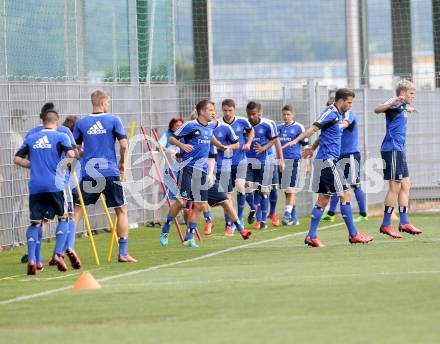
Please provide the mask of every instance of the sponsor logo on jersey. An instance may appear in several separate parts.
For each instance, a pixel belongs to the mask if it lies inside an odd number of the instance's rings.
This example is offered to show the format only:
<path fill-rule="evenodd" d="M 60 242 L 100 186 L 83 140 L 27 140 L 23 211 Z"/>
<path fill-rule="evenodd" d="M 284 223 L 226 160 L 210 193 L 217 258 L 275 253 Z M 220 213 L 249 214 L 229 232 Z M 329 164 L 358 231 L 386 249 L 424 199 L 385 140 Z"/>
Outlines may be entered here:
<path fill-rule="evenodd" d="M 50 144 L 47 136 L 45 136 L 37 140 L 33 146 L 34 149 L 48 149 L 52 148 L 52 145 Z"/>
<path fill-rule="evenodd" d="M 107 132 L 107 131 L 102 125 L 99 120 L 93 126 L 88 129 L 87 134 L 92 135 L 106 134 Z"/>

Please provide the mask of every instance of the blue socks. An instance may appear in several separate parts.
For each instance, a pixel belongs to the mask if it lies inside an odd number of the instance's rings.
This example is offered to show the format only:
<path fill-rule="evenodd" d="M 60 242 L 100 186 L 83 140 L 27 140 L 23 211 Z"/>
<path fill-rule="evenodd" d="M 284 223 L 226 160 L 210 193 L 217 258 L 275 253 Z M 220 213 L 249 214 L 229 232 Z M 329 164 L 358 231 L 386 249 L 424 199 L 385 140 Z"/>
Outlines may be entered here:
<path fill-rule="evenodd" d="M 203 212 L 203 215 L 205 219 L 206 223 L 212 223 L 211 216 L 211 212 L 209 211 L 207 212 Z"/>
<path fill-rule="evenodd" d="M 276 208 L 278 200 L 278 193 L 276 189 L 272 189 L 269 196 L 270 205 L 270 209 L 269 214 L 271 216 L 275 214 L 276 210 Z"/>
<path fill-rule="evenodd" d="M 256 210 L 256 219 L 257 221 L 261 221 L 261 196 L 259 192 L 257 191 L 255 192 L 254 193 L 253 200 L 254 206 L 254 210 Z"/>
<path fill-rule="evenodd" d="M 246 198 L 246 201 L 251 209 L 251 210 L 255 210 L 254 198 L 254 194 L 252 192 L 250 193 L 246 193 L 245 200 Z"/>
<path fill-rule="evenodd" d="M 292 207 L 291 215 L 291 219 L 297 219 L 297 216 L 296 207 L 294 204 Z"/>
<path fill-rule="evenodd" d="M 384 210 L 384 214 L 383 219 L 382 226 L 387 226 L 391 225 L 391 218 L 394 208 L 395 207 L 385 206 Z"/>
<path fill-rule="evenodd" d="M 42 244 L 43 230 L 43 226 L 39 226 L 38 237 L 36 244 L 36 263 L 41 263 L 43 262 L 42 255 Z"/>
<path fill-rule="evenodd" d="M 57 226 L 56 229 L 56 236 L 55 253 L 60 256 L 63 254 L 65 245 L 66 242 L 69 229 L 69 224 L 66 220 L 62 220 L 60 221 L 59 221 Z"/>
<path fill-rule="evenodd" d="M 333 194 L 330 200 L 330 204 L 328 212 L 328 215 L 333 216 L 335 215 L 337 205 L 339 201 L 339 196 L 337 194 Z"/>
<path fill-rule="evenodd" d="M 185 241 L 192 240 L 194 237 L 195 230 L 197 229 L 197 223 L 189 222 L 189 226 L 185 236 Z"/>
<path fill-rule="evenodd" d="M 118 241 L 119 243 L 119 255 L 122 256 L 126 256 L 128 253 L 128 239 L 124 237 L 120 237 Z"/>
<path fill-rule="evenodd" d="M 269 200 L 267 195 L 262 195 L 264 196 L 261 196 L 260 206 L 261 210 L 261 222 L 262 222 L 266 223 L 267 221 L 268 210 L 269 204 Z"/>
<path fill-rule="evenodd" d="M 357 234 L 357 230 L 354 224 L 353 218 L 351 205 L 350 202 L 345 202 L 347 203 L 342 203 L 340 204 L 341 212 L 343 218 L 348 229 L 349 235 L 352 237 L 356 235 Z"/>
<path fill-rule="evenodd" d="M 241 232 L 244 228 L 244 227 L 240 219 L 236 220 L 238 221 L 234 221 L 234 224 L 239 232 Z"/>
<path fill-rule="evenodd" d="M 67 238 L 67 248 L 74 250 L 76 234 L 76 228 L 74 219 L 69 219 L 69 230 Z"/>
<path fill-rule="evenodd" d="M 242 193 L 237 193 L 237 209 L 238 217 L 242 223 L 243 220 L 243 217 L 246 200 L 246 195 Z"/>
<path fill-rule="evenodd" d="M 28 262 L 31 263 L 35 263 L 36 261 L 36 249 L 39 233 L 39 226 L 33 224 L 28 227 L 26 234 L 28 250 Z"/>
<path fill-rule="evenodd" d="M 361 216 L 367 216 L 366 205 L 365 194 L 363 190 L 359 187 L 355 187 L 354 189 L 354 193 L 359 207 L 359 211 Z"/>
<path fill-rule="evenodd" d="M 225 213 L 224 215 L 225 223 L 225 227 L 229 226 L 230 228 L 231 224 L 231 221 L 228 215 Z"/>
<path fill-rule="evenodd" d="M 409 224 L 408 211 L 408 207 L 406 206 L 399 206 L 400 224 Z"/>
<path fill-rule="evenodd" d="M 308 234 L 308 235 L 311 239 L 315 239 L 317 236 L 317 229 L 324 211 L 325 210 L 317 205 L 315 205 L 312 211 L 310 228 Z"/>
<path fill-rule="evenodd" d="M 174 221 L 174 217 L 169 215 L 168 214 L 166 221 L 166 222 L 163 226 L 161 232 L 164 233 L 169 233 L 170 229 L 170 226 L 173 221 Z"/>

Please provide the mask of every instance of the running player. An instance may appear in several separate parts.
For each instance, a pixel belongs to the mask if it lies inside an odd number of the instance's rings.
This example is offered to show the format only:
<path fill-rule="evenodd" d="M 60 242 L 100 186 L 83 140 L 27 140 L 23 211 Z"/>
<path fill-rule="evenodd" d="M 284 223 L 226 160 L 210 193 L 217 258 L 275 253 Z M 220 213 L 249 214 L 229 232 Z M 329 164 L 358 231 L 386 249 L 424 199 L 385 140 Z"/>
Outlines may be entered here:
<path fill-rule="evenodd" d="M 82 178 L 80 185 L 85 205 L 95 204 L 103 192 L 107 207 L 114 208 L 117 216 L 117 232 L 119 239 L 119 250 L 118 261 L 130 263 L 137 261 L 128 254 L 128 224 L 125 194 L 121 182 L 120 173 L 124 170 L 128 141 L 121 120 L 116 116 L 108 113 L 110 97 L 107 93 L 101 90 L 97 90 L 92 93 L 91 98 L 93 113 L 79 119 L 76 123 L 74 130 L 74 137 L 76 141 L 78 150 L 83 152 L 81 161 L 81 172 Z M 74 195 L 75 210 L 74 212 L 75 222 L 78 224 L 83 215 L 78 196 L 75 192 Z M 119 142 L 120 150 L 120 159 L 117 163 L 115 148 L 116 138 Z"/>
<path fill-rule="evenodd" d="M 422 234 L 422 231 L 411 224 L 408 217 L 409 203 L 410 180 L 405 151 L 408 113 L 416 112 L 411 105 L 415 97 L 416 88 L 414 84 L 407 80 L 400 80 L 396 86 L 396 97 L 391 98 L 381 105 L 379 105 L 374 109 L 375 113 L 385 113 L 386 121 L 386 134 L 381 147 L 381 154 L 385 164 L 384 171 L 384 180 L 389 180 L 389 188 L 384 203 L 385 207 L 383 221 L 380 228 L 380 232 L 393 238 L 401 238 L 402 236 L 396 232 L 391 223 L 391 218 L 396 200 L 399 206 L 400 222 L 398 228 L 400 232 L 405 232 L 414 235 Z"/>
<path fill-rule="evenodd" d="M 327 107 L 315 123 L 307 130 L 292 141 L 284 145 L 284 148 L 291 147 L 321 130 L 320 141 L 320 147 L 313 164 L 314 168 L 313 173 L 313 189 L 318 195 L 318 199 L 315 206 L 312 211 L 310 228 L 308 234 L 305 239 L 305 244 L 314 247 L 323 247 L 317 235 L 317 229 L 324 210 L 333 194 L 337 194 L 341 201 L 340 206 L 342 215 L 348 229 L 350 243 L 366 243 L 372 241 L 373 237 L 366 236 L 357 230 L 353 220 L 351 204 L 350 203 L 350 193 L 343 173 L 337 161 L 340 155 L 341 147 L 342 126 L 343 114 L 351 108 L 356 93 L 348 89 L 342 88 L 337 90 L 335 97 L 335 103 Z M 309 149 L 308 155 L 313 154 L 313 149 Z"/>
<path fill-rule="evenodd" d="M 67 158 L 74 158 L 75 154 L 68 136 L 56 130 L 58 126 L 59 116 L 55 110 L 49 110 L 43 114 L 43 129 L 27 136 L 15 156 L 14 163 L 25 168 L 30 168 L 29 195 L 30 218 L 31 224 L 27 229 L 28 255 L 28 262 L 27 275 L 35 275 L 37 270 L 37 242 L 41 240 L 41 227 L 44 220 L 58 217 L 58 224 L 56 230 L 56 238 L 55 259 L 59 271 L 66 271 L 67 267 L 62 258 L 67 235 L 69 228 L 64 196 L 65 176 L 60 173 L 59 165 L 63 158 L 64 151 Z"/>

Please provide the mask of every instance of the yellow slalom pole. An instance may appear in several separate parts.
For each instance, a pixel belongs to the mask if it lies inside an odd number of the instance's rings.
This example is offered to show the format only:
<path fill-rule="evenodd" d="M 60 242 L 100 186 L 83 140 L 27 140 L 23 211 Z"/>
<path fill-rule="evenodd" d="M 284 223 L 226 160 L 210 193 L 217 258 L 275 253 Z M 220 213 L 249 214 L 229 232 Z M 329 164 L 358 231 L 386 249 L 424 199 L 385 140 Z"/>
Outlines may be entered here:
<path fill-rule="evenodd" d="M 96 264 L 96 265 L 100 265 L 99 259 L 96 248 L 89 221 L 88 216 L 84 202 L 81 191 L 77 176 L 75 171 L 73 170 L 72 172 L 74 179 L 80 202 L 86 227 L 91 245 Z"/>
<path fill-rule="evenodd" d="M 109 226 L 110 231 L 112 230 L 113 226 L 113 221 L 111 218 L 110 212 L 109 211 L 107 207 L 105 202 L 105 198 L 103 194 L 101 192 L 100 196 L 100 200 L 106 216 Z M 118 247 L 119 245 L 117 238 L 115 238 L 115 243 Z"/>
<path fill-rule="evenodd" d="M 113 243 L 115 240 L 117 243 L 117 238 L 116 229 L 118 221 L 118 218 L 116 214 L 113 221 L 113 225 L 112 229 L 111 238 L 109 242 L 108 249 L 107 261 L 110 262 L 112 257 Z M 129 143 L 134 135 L 135 126 L 135 122 L 133 121 L 132 120 L 129 133 L 128 141 Z M 122 171 L 121 180 L 121 184 L 123 185 L 125 181 L 125 172 L 127 168 L 128 162 L 128 157 L 129 159 L 128 152 L 127 153 L 127 157 L 125 160 L 125 167 L 123 173 Z"/>

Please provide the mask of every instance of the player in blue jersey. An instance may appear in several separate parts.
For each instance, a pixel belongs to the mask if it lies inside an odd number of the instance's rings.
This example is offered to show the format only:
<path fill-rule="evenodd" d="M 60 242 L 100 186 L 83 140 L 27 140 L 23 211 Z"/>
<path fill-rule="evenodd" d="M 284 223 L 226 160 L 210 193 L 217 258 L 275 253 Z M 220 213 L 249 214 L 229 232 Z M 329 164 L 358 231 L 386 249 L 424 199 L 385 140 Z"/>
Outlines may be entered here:
<path fill-rule="evenodd" d="M 269 202 L 268 197 L 271 188 L 273 184 L 273 177 L 275 165 L 271 161 L 269 154 L 269 149 L 275 144 L 278 137 L 276 128 L 269 120 L 262 118 L 262 113 L 261 104 L 252 101 L 247 104 L 246 110 L 248 119 L 254 130 L 254 136 L 251 147 L 247 154 L 248 163 L 246 181 L 251 190 L 255 190 L 253 197 L 253 201 L 249 198 L 251 209 L 248 219 L 249 224 L 253 222 L 256 209 L 254 204 L 259 204 L 261 208 L 261 221 L 257 229 L 263 229 L 267 228 L 267 219 Z M 276 146 L 280 165 L 282 170 L 284 164 L 282 157 L 281 146 Z"/>
<path fill-rule="evenodd" d="M 231 165 L 230 176 L 228 188 L 228 198 L 232 201 L 232 192 L 235 188 L 237 192 L 237 210 L 239 219 L 243 224 L 243 216 L 246 199 L 246 192 L 245 188 L 247 165 L 247 161 L 246 152 L 249 151 L 254 135 L 254 131 L 247 118 L 234 115 L 236 106 L 234 100 L 230 99 L 224 99 L 222 102 L 222 107 L 223 117 L 219 120 L 230 125 L 238 138 L 239 144 L 239 148 L 233 151 Z M 226 227 L 226 235 L 231 235 L 233 232 L 232 227 Z M 231 225 L 231 221 L 226 219 L 227 225 Z"/>
<path fill-rule="evenodd" d="M 327 107 L 315 123 L 302 134 L 290 142 L 284 145 L 284 148 L 294 145 L 309 137 L 320 130 L 321 130 L 319 145 L 319 150 L 315 158 L 313 165 L 313 190 L 319 194 L 317 202 L 312 211 L 310 228 L 308 234 L 305 239 L 305 244 L 314 247 L 323 247 L 317 235 L 317 229 L 324 210 L 333 194 L 337 194 L 340 198 L 340 202 L 341 213 L 348 229 L 350 243 L 366 243 L 372 241 L 373 237 L 366 236 L 358 232 L 354 223 L 350 201 L 351 196 L 342 170 L 338 162 L 341 149 L 341 143 L 343 114 L 351 108 L 356 93 L 348 89 L 342 88 L 337 90 L 335 97 L 335 103 Z M 309 154 L 314 153 L 310 149 Z"/>
<path fill-rule="evenodd" d="M 114 208 L 118 219 L 117 226 L 117 232 L 119 240 L 119 249 L 118 262 L 133 263 L 137 261 L 128 254 L 128 223 L 125 194 L 121 182 L 120 173 L 124 170 L 128 141 L 121 120 L 116 116 L 108 113 L 110 98 L 107 93 L 101 90 L 92 92 L 91 98 L 93 113 L 79 119 L 76 123 L 74 130 L 74 137 L 76 141 L 78 150 L 82 152 L 81 165 L 81 179 L 80 186 L 85 205 L 95 204 L 99 198 L 101 193 L 104 194 L 107 207 Z M 83 215 L 78 197 L 74 192 L 75 214 L 75 220 L 78 224 Z M 116 158 L 115 145 L 116 138 L 118 140 L 120 149 L 120 158 L 118 163 Z"/>
<path fill-rule="evenodd" d="M 44 219 L 53 219 L 56 215 L 58 219 L 58 224 L 56 228 L 56 262 L 59 271 L 66 271 L 67 267 L 62 258 L 67 235 L 69 228 L 64 196 L 65 176 L 60 172 L 63 159 L 63 151 L 66 158 L 73 158 L 75 154 L 68 136 L 56 130 L 58 126 L 59 116 L 55 110 L 49 110 L 43 114 L 43 129 L 27 136 L 15 156 L 14 163 L 25 168 L 30 168 L 29 197 L 30 218 L 31 224 L 28 228 L 26 234 L 28 246 L 28 266 L 27 271 L 28 275 L 35 275 L 37 270 L 36 258 L 37 252 L 37 241 L 41 242 L 40 231 Z"/>
<path fill-rule="evenodd" d="M 285 208 L 282 221 L 283 225 L 299 225 L 299 222 L 297 218 L 295 196 L 296 189 L 298 188 L 301 168 L 301 146 L 307 146 L 309 142 L 307 137 L 304 140 L 300 141 L 300 145 L 288 146 L 282 149 L 285 163 L 285 170 L 280 174 L 279 178 L 282 190 L 284 190 L 286 199 Z M 296 138 L 305 131 L 304 127 L 302 124 L 295 121 L 295 111 L 291 105 L 285 105 L 282 109 L 283 119 L 284 123 L 278 126 L 278 134 L 282 145 L 284 146 L 288 143 Z"/>
<path fill-rule="evenodd" d="M 386 123 L 386 134 L 381 147 L 381 154 L 384 161 L 384 179 L 389 181 L 389 188 L 384 203 L 385 208 L 383 222 L 380 228 L 380 232 L 394 238 L 401 238 L 400 234 L 396 232 L 391 223 L 391 218 L 396 200 L 399 207 L 400 220 L 398 228 L 400 232 L 405 232 L 414 235 L 421 234 L 421 230 L 412 225 L 409 220 L 408 215 L 410 184 L 409 173 L 405 154 L 407 123 L 408 113 L 416 111 L 411 105 L 415 97 L 416 88 L 414 84 L 407 80 L 402 80 L 396 84 L 396 97 L 388 100 L 383 104 L 378 106 L 374 109 L 375 113 L 385 113 Z"/>
<path fill-rule="evenodd" d="M 356 222 L 366 221 L 368 219 L 366 207 L 365 193 L 362 189 L 360 179 L 360 168 L 361 158 L 358 140 L 358 122 L 356 114 L 350 110 L 344 114 L 343 121 L 343 132 L 341 140 L 341 154 L 339 160 L 340 165 L 344 171 L 344 176 L 353 190 L 359 207 L 359 215 L 353 220 Z M 339 198 L 337 195 L 333 195 L 331 199 L 329 209 L 326 215 L 322 217 L 322 221 L 334 222 L 335 218 L 335 213 Z M 328 106 L 334 103 L 334 97 L 331 97 L 326 104 Z"/>

